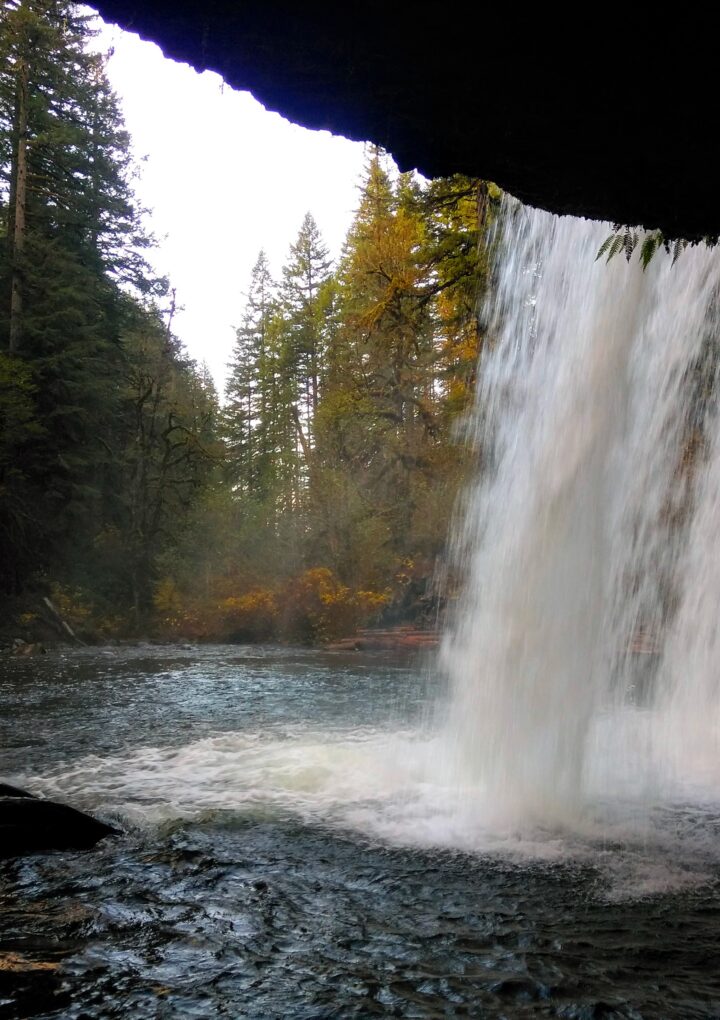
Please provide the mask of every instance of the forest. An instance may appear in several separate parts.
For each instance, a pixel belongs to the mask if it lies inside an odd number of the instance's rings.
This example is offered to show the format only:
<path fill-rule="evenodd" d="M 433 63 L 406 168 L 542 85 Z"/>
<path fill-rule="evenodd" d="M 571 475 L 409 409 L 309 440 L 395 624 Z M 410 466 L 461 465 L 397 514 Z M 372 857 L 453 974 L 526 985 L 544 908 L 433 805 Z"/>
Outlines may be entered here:
<path fill-rule="evenodd" d="M 5 0 L 0 28 L 0 592 L 3 636 L 29 635 L 46 623 L 46 598 L 84 640 L 153 635 L 166 638 L 324 643 L 364 625 L 437 609 L 431 586 L 440 569 L 452 510 L 475 455 L 463 436 L 463 419 L 472 397 L 483 334 L 477 311 L 490 274 L 491 224 L 500 194 L 491 184 L 463 177 L 426 181 L 413 174 L 398 174 L 386 153 L 368 145 L 355 216 L 339 258 L 334 262 L 309 210 L 277 278 L 261 250 L 249 280 L 238 282 L 236 332 L 225 391 L 218 394 L 208 370 L 190 359 L 173 331 L 176 292 L 151 268 L 149 218 L 135 197 L 136 166 L 118 100 L 107 82 L 105 57 L 93 51 L 93 19 L 82 9 L 61 0 Z"/>

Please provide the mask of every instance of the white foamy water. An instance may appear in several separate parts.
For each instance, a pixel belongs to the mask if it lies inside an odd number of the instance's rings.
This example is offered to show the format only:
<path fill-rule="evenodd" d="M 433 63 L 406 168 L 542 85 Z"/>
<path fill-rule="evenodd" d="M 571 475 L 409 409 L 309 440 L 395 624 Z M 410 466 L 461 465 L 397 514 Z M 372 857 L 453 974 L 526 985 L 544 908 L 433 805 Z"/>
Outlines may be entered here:
<path fill-rule="evenodd" d="M 640 813 L 632 796 L 595 802 L 570 825 L 519 822 L 512 814 L 498 809 L 479 785 L 443 783 L 435 766 L 443 754 L 442 737 L 368 731 L 298 732 L 278 734 L 226 733 L 175 747 L 142 747 L 126 755 L 89 756 L 41 775 L 23 777 L 36 792 L 114 817 L 154 838 L 169 825 L 282 822 L 317 825 L 375 842 L 415 848 L 455 850 L 547 865 L 571 862 L 592 866 L 599 874 L 598 895 L 617 900 L 688 890 L 711 881 L 720 861 L 716 832 L 717 812 L 704 816 L 697 806 Z"/>

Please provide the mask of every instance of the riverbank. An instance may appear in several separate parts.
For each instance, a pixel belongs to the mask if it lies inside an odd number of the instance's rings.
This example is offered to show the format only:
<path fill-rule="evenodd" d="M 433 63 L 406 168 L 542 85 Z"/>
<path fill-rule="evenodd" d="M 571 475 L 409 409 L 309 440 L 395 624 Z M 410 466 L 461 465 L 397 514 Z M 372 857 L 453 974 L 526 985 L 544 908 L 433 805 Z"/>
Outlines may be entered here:
<path fill-rule="evenodd" d="M 243 644 L 312 647 L 343 651 L 436 646 L 445 603 L 432 593 L 429 579 L 407 581 L 396 589 L 382 592 L 354 591 L 340 584 L 326 568 L 311 569 L 281 589 L 255 589 L 235 596 L 171 603 L 165 595 L 143 615 L 114 613 L 107 608 L 93 606 L 74 593 L 52 586 L 4 602 L 0 627 L 0 648 L 16 655 L 42 654 L 44 649 L 58 644 L 76 646 L 132 645 L 141 642 L 167 644 Z"/>
<path fill-rule="evenodd" d="M 421 650 L 437 648 L 440 638 L 439 629 L 425 630 L 416 628 L 410 625 L 400 625 L 392 628 L 363 628 L 354 635 L 329 643 L 324 647 L 329 651 L 379 651 L 404 649 L 411 650 Z"/>
<path fill-rule="evenodd" d="M 418 630 L 409 626 L 399 626 L 394 628 L 365 628 L 351 636 L 323 644 L 305 645 L 289 642 L 254 642 L 202 640 L 198 641 L 189 641 L 182 637 L 172 638 L 149 637 L 133 638 L 112 638 L 79 644 L 65 640 L 39 641 L 28 641 L 18 637 L 0 643 L 0 656 L 15 658 L 34 658 L 59 651 L 68 652 L 83 650 L 111 655 L 134 649 L 173 649 L 189 652 L 219 645 L 232 647 L 277 648 L 348 654 L 357 653 L 388 653 L 404 655 L 409 654 L 431 652 L 438 647 L 441 635 L 439 630 Z"/>

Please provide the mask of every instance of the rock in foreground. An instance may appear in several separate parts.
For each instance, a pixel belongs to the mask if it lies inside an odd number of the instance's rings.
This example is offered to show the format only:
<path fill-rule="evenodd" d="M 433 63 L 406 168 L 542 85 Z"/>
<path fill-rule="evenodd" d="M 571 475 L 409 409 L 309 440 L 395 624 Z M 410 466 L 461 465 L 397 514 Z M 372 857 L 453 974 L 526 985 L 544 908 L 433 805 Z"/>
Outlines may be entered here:
<path fill-rule="evenodd" d="M 47 800 L 38 799 L 22 791 L 15 795 L 3 795 L 7 787 L 2 783 L 3 794 L 0 798 L 0 859 L 63 850 L 88 850 L 107 835 L 118 834 L 118 830 L 84 813 L 66 805 Z"/>

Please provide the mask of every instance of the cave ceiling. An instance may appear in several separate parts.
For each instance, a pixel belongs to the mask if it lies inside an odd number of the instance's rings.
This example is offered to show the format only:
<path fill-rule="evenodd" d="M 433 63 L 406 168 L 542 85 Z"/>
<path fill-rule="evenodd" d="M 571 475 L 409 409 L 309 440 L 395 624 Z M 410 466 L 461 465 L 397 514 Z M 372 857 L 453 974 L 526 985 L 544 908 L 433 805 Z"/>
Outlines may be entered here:
<path fill-rule="evenodd" d="M 264 106 L 299 124 L 379 144 L 391 152 L 402 169 L 417 169 L 429 177 L 461 173 L 491 180 L 528 203 L 554 211 L 662 229 L 667 236 L 695 239 L 720 233 L 715 63 L 700 52 L 717 34 L 694 23 L 692 60 L 687 58 L 687 21 L 678 17 L 668 24 L 664 42 L 670 56 L 622 22 L 596 24 L 585 10 L 586 24 L 576 23 L 577 13 L 560 19 L 546 8 L 525 14 L 518 7 L 461 9 L 450 4 L 393 5 L 371 2 L 361 5 L 261 4 L 213 0 L 101 0 L 96 5 L 104 18 L 157 43 L 168 57 L 220 73 L 230 86 L 251 92 Z"/>

